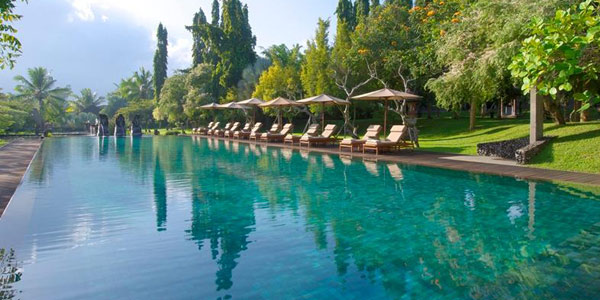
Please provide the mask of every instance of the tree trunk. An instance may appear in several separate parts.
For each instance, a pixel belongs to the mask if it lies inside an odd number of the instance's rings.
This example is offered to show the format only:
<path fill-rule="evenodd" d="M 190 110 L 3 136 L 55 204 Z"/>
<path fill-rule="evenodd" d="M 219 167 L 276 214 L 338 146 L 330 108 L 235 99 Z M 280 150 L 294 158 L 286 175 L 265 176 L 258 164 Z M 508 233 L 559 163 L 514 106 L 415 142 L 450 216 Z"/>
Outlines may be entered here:
<path fill-rule="evenodd" d="M 560 105 L 557 101 L 548 96 L 543 96 L 545 109 L 550 113 L 556 123 L 560 125 L 564 125 L 566 124 L 565 119 L 561 110 Z"/>
<path fill-rule="evenodd" d="M 477 106 L 476 101 L 472 101 L 470 107 L 469 126 L 469 130 L 472 131 L 475 129 L 475 123 L 477 111 Z"/>
<path fill-rule="evenodd" d="M 590 109 L 589 109 L 582 111 L 580 114 L 580 121 L 582 122 L 586 122 L 590 121 Z"/>
<path fill-rule="evenodd" d="M 575 100 L 574 101 L 573 106 L 573 110 L 571 114 L 570 115 L 570 121 L 573 122 L 580 122 L 580 112 L 578 111 L 581 107 L 582 105 L 581 101 Z"/>

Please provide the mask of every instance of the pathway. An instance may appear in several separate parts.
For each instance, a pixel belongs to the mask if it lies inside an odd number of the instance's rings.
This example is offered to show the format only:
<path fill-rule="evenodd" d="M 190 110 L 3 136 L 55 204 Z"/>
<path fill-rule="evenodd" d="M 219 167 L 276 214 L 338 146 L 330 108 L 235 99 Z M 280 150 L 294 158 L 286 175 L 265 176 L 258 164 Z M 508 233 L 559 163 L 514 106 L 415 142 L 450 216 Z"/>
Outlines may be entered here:
<path fill-rule="evenodd" d="M 15 140 L 0 148 L 0 217 L 1 217 L 11 198 L 14 192 L 19 185 L 24 174 L 28 167 L 30 162 L 34 156 L 41 144 L 43 140 L 35 138 L 29 139 L 21 139 Z"/>

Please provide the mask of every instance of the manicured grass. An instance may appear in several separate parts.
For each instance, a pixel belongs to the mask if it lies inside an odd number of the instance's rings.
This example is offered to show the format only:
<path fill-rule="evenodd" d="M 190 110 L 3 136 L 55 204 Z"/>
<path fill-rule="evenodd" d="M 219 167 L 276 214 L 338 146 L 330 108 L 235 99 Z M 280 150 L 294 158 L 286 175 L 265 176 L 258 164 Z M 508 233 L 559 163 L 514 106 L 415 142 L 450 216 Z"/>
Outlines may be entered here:
<path fill-rule="evenodd" d="M 477 129 L 471 132 L 467 131 L 468 119 L 455 120 L 448 118 L 443 119 L 419 120 L 421 150 L 476 155 L 476 144 L 481 143 L 529 136 L 529 119 L 507 119 L 503 120 L 485 119 L 477 120 Z M 561 126 L 550 123 L 544 124 L 545 136 L 557 136 L 539 155 L 535 157 L 530 166 L 553 169 L 593 173 L 600 173 L 600 125 L 600 121 L 581 123 L 573 123 Z"/>
<path fill-rule="evenodd" d="M 4 145 L 5 143 L 6 145 L 6 141 L 1 139 L 0 140 L 0 147 Z"/>

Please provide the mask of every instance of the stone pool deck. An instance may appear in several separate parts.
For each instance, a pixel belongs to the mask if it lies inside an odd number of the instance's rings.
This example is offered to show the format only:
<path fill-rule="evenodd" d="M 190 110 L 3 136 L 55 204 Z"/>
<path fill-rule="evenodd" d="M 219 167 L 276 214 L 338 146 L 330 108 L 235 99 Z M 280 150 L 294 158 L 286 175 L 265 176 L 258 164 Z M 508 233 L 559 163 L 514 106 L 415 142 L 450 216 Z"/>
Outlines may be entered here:
<path fill-rule="evenodd" d="M 258 142 L 246 140 L 234 140 L 226 138 L 201 136 L 194 136 L 197 137 L 215 139 L 283 148 L 314 152 L 348 156 L 362 158 L 368 160 L 375 160 L 433 167 L 487 174 L 507 176 L 524 179 L 557 182 L 564 182 L 588 185 L 595 185 L 600 186 L 600 174 L 594 174 L 554 170 L 537 168 L 518 165 L 513 161 L 488 157 L 432 152 L 406 149 L 393 153 L 375 155 L 374 153 L 368 153 L 344 151 L 340 152 L 337 146 L 319 147 L 293 146 L 289 144 Z"/>
<path fill-rule="evenodd" d="M 22 178 L 35 154 L 39 148 L 42 142 L 42 140 L 38 138 L 30 138 L 26 139 L 17 139 L 1 147 L 0 148 L 0 217 L 2 216 L 14 192 L 21 182 Z"/>

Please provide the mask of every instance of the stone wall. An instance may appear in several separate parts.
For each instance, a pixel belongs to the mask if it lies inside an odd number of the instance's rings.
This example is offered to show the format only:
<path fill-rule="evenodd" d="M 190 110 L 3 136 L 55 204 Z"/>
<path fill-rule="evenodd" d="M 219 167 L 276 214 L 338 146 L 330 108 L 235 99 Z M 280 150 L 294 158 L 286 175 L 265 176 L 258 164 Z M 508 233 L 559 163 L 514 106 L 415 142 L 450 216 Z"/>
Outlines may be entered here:
<path fill-rule="evenodd" d="M 483 156 L 491 156 L 514 160 L 516 159 L 516 151 L 528 145 L 529 141 L 528 137 L 523 138 L 501 141 L 497 142 L 483 143 L 477 145 L 477 151 L 478 155 Z"/>
<path fill-rule="evenodd" d="M 516 151 L 515 156 L 517 163 L 522 164 L 526 164 L 530 162 L 532 158 L 540 152 L 549 142 L 553 137 L 544 137 L 542 140 L 538 141 L 533 144 L 529 144 L 521 148 Z"/>

